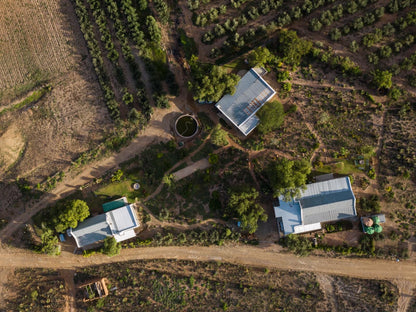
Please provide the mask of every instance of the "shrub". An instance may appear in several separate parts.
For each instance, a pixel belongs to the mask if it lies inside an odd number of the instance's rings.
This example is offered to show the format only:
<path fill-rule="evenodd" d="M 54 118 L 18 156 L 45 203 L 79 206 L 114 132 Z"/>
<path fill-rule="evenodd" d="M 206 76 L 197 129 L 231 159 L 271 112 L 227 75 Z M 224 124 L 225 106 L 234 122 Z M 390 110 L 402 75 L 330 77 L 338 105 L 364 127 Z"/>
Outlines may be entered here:
<path fill-rule="evenodd" d="M 293 234 L 289 234 L 280 240 L 281 244 L 298 255 L 303 256 L 307 256 L 313 248 L 312 243 L 311 241 L 306 238 L 302 236 Z"/>
<path fill-rule="evenodd" d="M 117 243 L 117 242 L 114 237 L 107 237 L 104 241 L 104 245 L 102 250 L 103 254 L 105 254 L 111 257 L 119 254 L 121 250 L 121 244 Z"/>
<path fill-rule="evenodd" d="M 219 146 L 223 146 L 228 145 L 228 136 L 226 131 L 222 129 L 221 125 L 219 124 L 217 124 L 214 128 L 211 134 L 211 142 L 216 145 Z"/>
<path fill-rule="evenodd" d="M 285 117 L 283 106 L 280 102 L 276 101 L 271 101 L 273 102 L 268 102 L 258 111 L 257 115 L 260 119 L 260 123 L 257 129 L 260 133 L 265 134 L 275 130 L 279 128 L 282 124 L 284 120 L 284 115 Z"/>

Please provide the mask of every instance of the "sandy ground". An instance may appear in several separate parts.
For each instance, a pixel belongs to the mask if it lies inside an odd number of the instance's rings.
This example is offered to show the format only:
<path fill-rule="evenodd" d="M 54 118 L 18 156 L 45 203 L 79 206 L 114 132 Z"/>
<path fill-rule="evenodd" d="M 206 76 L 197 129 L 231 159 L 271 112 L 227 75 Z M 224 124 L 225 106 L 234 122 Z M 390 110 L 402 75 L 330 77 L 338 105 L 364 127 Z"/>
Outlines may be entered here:
<path fill-rule="evenodd" d="M 6 168 L 13 164 L 18 158 L 23 148 L 24 148 L 25 142 L 23 138 L 16 125 L 12 124 L 7 130 L 4 134 L 0 136 L 0 167 L 4 167 Z"/>

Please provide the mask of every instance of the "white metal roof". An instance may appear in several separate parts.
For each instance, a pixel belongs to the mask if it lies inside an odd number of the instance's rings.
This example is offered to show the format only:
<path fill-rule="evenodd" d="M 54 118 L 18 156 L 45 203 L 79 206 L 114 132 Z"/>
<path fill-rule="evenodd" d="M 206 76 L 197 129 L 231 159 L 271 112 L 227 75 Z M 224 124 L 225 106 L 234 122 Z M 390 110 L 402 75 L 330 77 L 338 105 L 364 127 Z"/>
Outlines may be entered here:
<path fill-rule="evenodd" d="M 338 220 L 356 216 L 355 201 L 355 197 L 352 191 L 351 185 L 348 177 L 345 177 L 306 185 L 306 189 L 301 192 L 301 196 L 296 200 L 289 202 L 284 202 L 282 195 L 279 199 L 279 206 L 274 207 L 276 218 L 282 218 L 284 230 L 285 234 L 292 233 L 296 233 L 312 231 L 312 227 L 318 229 L 317 225 L 318 223 Z M 296 217 L 298 209 L 301 221 L 299 223 Z M 300 207 L 296 208 L 295 202 Z"/>
<path fill-rule="evenodd" d="M 103 240 L 107 237 L 114 236 L 117 242 L 129 239 L 135 236 L 134 228 L 138 227 L 139 223 L 135 214 L 134 205 L 128 205 L 121 208 L 115 209 L 103 214 L 88 218 L 84 221 L 79 223 L 78 227 L 74 229 L 70 229 L 70 233 L 74 238 L 78 247 L 82 248 Z"/>
<path fill-rule="evenodd" d="M 258 118 L 253 115 L 276 93 L 272 87 L 258 74 L 256 70 L 253 68 L 245 74 L 240 80 L 233 95 L 228 94 L 223 96 L 216 105 L 220 112 L 236 126 L 244 135 L 248 135 L 258 124 Z"/>

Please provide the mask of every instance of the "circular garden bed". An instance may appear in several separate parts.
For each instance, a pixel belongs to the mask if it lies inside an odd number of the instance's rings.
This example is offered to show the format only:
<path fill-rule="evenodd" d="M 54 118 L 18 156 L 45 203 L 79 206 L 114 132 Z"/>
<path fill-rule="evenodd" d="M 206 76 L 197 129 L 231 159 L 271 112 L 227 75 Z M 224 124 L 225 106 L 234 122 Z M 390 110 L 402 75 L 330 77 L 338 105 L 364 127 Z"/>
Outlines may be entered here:
<path fill-rule="evenodd" d="M 176 121 L 175 125 L 175 129 L 178 135 L 184 138 L 190 138 L 192 137 L 197 133 L 198 129 L 198 123 L 196 119 L 193 116 L 189 115 L 184 115 L 179 117 Z"/>

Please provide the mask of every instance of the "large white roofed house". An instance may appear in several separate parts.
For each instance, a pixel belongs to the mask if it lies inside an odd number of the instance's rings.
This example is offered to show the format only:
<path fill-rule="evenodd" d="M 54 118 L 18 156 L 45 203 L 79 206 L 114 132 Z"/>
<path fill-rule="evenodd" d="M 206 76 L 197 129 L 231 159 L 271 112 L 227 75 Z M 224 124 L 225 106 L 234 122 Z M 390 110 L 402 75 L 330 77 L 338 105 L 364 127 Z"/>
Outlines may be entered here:
<path fill-rule="evenodd" d="M 259 119 L 255 114 L 264 104 L 274 96 L 276 92 L 273 89 L 261 76 L 262 69 L 258 68 L 252 68 L 241 78 L 233 95 L 228 94 L 223 96 L 215 106 L 225 118 L 228 121 L 236 127 L 246 136 L 259 124 Z"/>
<path fill-rule="evenodd" d="M 74 237 L 77 245 L 80 248 L 90 247 L 103 240 L 108 237 L 114 237 L 117 242 L 120 242 L 135 237 L 135 233 L 134 229 L 140 226 L 136 216 L 134 205 L 130 204 L 127 204 L 120 208 L 114 209 L 107 212 L 87 219 L 82 222 L 74 229 L 70 228 L 68 232 L 69 235 Z"/>
<path fill-rule="evenodd" d="M 322 228 L 320 223 L 340 220 L 356 216 L 356 200 L 352 190 L 350 181 L 348 177 L 344 177 L 305 185 L 306 189 L 301 191 L 301 197 L 286 202 L 282 196 L 273 204 L 278 226 L 285 235 L 293 233 L 296 234 L 319 230 Z"/>

